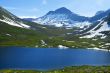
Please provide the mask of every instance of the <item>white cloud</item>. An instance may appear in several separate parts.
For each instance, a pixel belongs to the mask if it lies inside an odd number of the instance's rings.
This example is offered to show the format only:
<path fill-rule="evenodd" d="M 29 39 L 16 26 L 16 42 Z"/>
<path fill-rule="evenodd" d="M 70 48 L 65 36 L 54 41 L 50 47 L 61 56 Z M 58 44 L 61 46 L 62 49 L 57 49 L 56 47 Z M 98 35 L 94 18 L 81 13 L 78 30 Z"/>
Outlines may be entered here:
<path fill-rule="evenodd" d="M 43 0 L 42 3 L 44 5 L 48 4 L 47 3 L 47 0 Z"/>
<path fill-rule="evenodd" d="M 13 10 L 17 9 L 19 8 L 11 7 L 3 7 L 6 9 Z"/>
<path fill-rule="evenodd" d="M 17 16 L 20 18 L 38 18 L 35 16 Z"/>

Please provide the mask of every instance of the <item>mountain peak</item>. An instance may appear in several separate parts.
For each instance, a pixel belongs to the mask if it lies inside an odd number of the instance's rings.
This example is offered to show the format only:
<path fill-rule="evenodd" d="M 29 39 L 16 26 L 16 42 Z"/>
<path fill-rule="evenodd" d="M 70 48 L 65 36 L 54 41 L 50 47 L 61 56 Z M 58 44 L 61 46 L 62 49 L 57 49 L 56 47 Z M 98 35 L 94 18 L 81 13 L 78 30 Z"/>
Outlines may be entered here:
<path fill-rule="evenodd" d="M 62 7 L 60 8 L 56 10 L 55 9 L 55 13 L 65 13 L 63 14 L 69 13 L 67 14 L 71 13 L 69 14 L 73 13 L 68 9 L 64 7 Z"/>
<path fill-rule="evenodd" d="M 66 8 L 66 7 L 62 7 L 55 10 L 70 10 Z"/>
<path fill-rule="evenodd" d="M 50 11 L 45 15 L 56 14 L 73 14 L 70 10 L 64 7 L 60 7 L 62 8 L 57 9 L 54 11 Z"/>

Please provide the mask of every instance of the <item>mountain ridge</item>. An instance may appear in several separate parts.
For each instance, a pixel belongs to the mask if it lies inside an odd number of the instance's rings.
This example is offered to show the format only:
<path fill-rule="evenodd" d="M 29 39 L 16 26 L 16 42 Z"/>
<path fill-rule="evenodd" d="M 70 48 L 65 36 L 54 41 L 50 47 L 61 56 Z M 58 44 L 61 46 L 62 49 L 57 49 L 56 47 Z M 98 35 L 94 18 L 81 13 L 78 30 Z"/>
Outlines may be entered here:
<path fill-rule="evenodd" d="M 64 25 L 68 27 L 72 27 L 74 23 L 86 21 L 88 18 L 83 16 L 79 16 L 79 15 L 72 12 L 68 9 L 64 7 L 61 7 L 61 8 L 54 10 L 56 11 L 51 11 L 49 12 L 45 15 L 41 17 L 34 19 L 33 22 L 35 22 L 46 25 L 54 25 L 59 27 Z"/>
<path fill-rule="evenodd" d="M 110 9 L 107 10 L 105 11 L 98 11 L 98 12 L 96 12 L 96 14 L 94 16 L 91 17 L 81 16 L 81 15 L 77 14 L 69 10 L 69 9 L 66 8 L 66 7 L 62 7 L 55 10 L 55 11 L 50 11 L 46 15 L 43 15 L 45 16 L 51 14 L 57 13 L 58 10 L 58 14 L 60 12 L 60 15 L 62 13 L 63 14 L 67 13 L 65 11 L 67 11 L 70 14 L 71 17 L 71 14 L 75 15 L 75 16 L 79 16 L 82 17 L 82 19 L 84 21 L 94 22 L 101 19 L 102 17 L 104 17 L 109 14 L 108 13 L 110 13 Z M 35 20 L 41 18 L 41 17 L 38 17 L 39 18 L 33 19 Z M 29 20 L 28 18 L 26 20 Z M 32 19 L 30 21 L 32 21 Z M 100 12 L 100 13 L 99 12 Z M 43 16 L 42 17 L 43 17 Z"/>

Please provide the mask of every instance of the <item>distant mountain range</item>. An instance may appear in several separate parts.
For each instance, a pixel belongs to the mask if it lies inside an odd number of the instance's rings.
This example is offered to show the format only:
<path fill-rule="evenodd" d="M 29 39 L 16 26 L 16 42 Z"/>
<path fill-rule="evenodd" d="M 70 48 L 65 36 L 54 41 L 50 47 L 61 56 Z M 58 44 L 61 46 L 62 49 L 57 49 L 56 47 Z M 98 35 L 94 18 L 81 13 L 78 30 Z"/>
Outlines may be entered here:
<path fill-rule="evenodd" d="M 1 7 L 0 8 L 0 46 L 17 46 L 36 47 L 57 47 L 62 46 L 68 48 L 66 47 L 75 48 L 96 48 L 109 49 L 110 47 L 110 14 L 110 10 L 105 11 L 101 11 L 97 12 L 95 16 L 91 17 L 87 17 L 81 16 L 72 12 L 66 8 L 64 7 L 57 9 L 58 10 L 48 12 L 47 14 L 39 18 L 32 19 L 32 18 L 25 19 L 21 19 L 11 13 L 5 9 Z"/>
<path fill-rule="evenodd" d="M 91 17 L 89 17 L 81 16 L 77 14 L 72 12 L 68 9 L 64 7 L 62 7 L 54 11 L 50 11 L 45 15 L 41 17 L 32 19 L 33 18 L 28 18 L 24 19 L 27 20 L 38 23 L 45 25 L 53 25 L 59 27 L 63 26 L 70 27 L 76 26 L 77 27 L 82 27 L 90 25 L 90 24 L 99 20 L 103 18 L 109 14 L 110 12 L 110 10 L 104 11 L 98 11 L 95 16 Z"/>

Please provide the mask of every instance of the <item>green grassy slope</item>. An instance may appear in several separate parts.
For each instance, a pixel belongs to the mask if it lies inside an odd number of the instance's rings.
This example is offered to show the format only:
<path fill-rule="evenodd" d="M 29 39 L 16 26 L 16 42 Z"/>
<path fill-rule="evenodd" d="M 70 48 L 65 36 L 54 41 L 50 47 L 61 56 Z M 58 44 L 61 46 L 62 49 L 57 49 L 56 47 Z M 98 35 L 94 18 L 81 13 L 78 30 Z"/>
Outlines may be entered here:
<path fill-rule="evenodd" d="M 8 25 L 6 23 L 0 22 L 0 45 L 3 46 L 32 46 L 38 43 L 40 40 L 41 39 L 47 38 L 47 36 L 43 34 L 41 33 L 43 32 L 31 30 L 17 27 Z"/>

